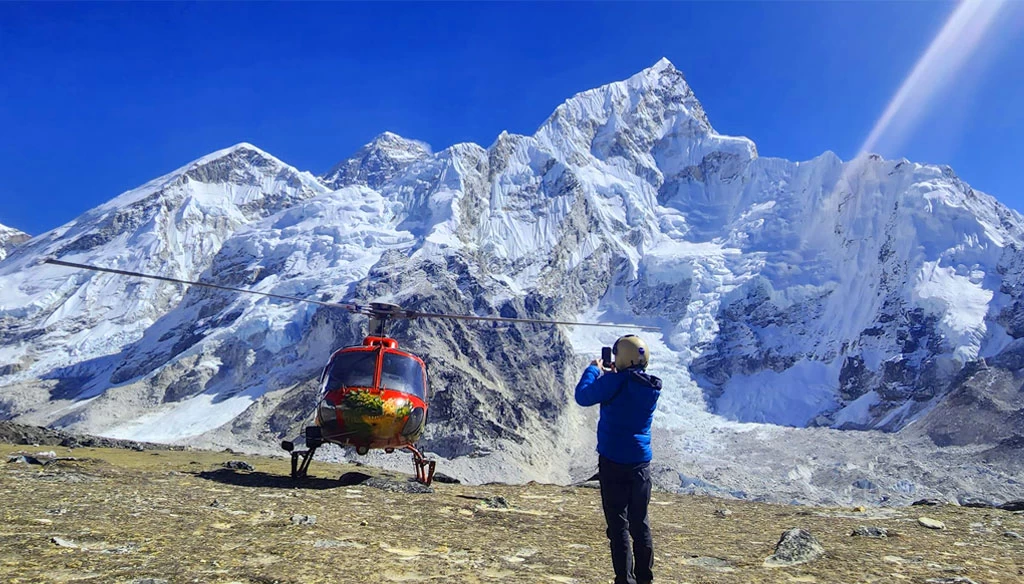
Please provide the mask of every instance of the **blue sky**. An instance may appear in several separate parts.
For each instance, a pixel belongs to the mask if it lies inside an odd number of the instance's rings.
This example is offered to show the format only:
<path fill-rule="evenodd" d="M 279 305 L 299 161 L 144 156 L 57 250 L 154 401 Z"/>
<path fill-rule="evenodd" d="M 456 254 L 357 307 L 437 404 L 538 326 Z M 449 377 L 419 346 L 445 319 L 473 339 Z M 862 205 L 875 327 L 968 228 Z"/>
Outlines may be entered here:
<path fill-rule="evenodd" d="M 0 3 L 0 222 L 37 234 L 66 222 L 87 209 L 214 150 L 247 140 L 302 170 L 321 173 L 384 130 L 429 142 L 436 150 L 464 140 L 488 146 L 501 131 L 531 134 L 557 105 L 575 93 L 632 75 L 665 56 L 684 72 L 718 132 L 752 137 L 762 155 L 804 160 L 828 150 L 851 159 L 901 83 L 956 5 L 942 2 L 724 3 L 327 4 Z M 1024 210 L 1024 148 L 1024 2 L 1012 2 L 965 73 L 936 97 L 907 141 L 883 155 L 951 165 L 964 180 L 1019 210 Z"/>

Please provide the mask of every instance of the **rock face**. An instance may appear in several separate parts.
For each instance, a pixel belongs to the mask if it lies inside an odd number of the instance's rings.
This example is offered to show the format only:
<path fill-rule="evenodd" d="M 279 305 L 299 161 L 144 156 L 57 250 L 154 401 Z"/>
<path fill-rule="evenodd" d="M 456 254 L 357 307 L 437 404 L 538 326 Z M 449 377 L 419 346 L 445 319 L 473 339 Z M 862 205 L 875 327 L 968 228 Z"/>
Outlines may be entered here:
<path fill-rule="evenodd" d="M 935 487 L 930 455 L 910 456 L 921 468 L 858 466 L 847 459 L 865 447 L 898 452 L 882 438 L 779 430 L 777 426 L 899 430 L 908 424 L 913 453 L 939 444 L 993 444 L 992 460 L 1011 468 L 1020 419 L 1018 339 L 1024 337 L 1024 220 L 945 168 L 870 157 L 844 163 L 829 152 L 806 163 L 759 157 L 751 140 L 717 134 L 681 72 L 664 60 L 628 79 L 578 94 L 559 106 L 531 137 L 503 133 L 488 147 L 461 143 L 439 151 L 387 132 L 317 179 L 246 143 L 215 153 L 127 193 L 23 245 L 0 265 L 0 417 L 128 439 L 255 448 L 293 436 L 305 425 L 315 400 L 317 376 L 331 350 L 361 341 L 363 321 L 332 310 L 38 264 L 48 257 L 324 300 L 384 300 L 422 311 L 542 318 L 606 320 L 658 325 L 651 371 L 667 382 L 655 423 L 662 484 L 731 494 L 855 498 L 907 497 Z M 401 323 L 392 331 L 402 346 L 423 356 L 432 379 L 430 422 L 422 444 L 461 479 L 572 482 L 593 473 L 593 414 L 571 404 L 579 367 L 622 332 L 419 320 Z M 1011 485 L 997 471 L 983 473 L 960 458 L 947 466 L 967 475 L 940 480 Z M 736 422 L 767 423 L 756 437 Z M 786 451 L 754 457 L 776 440 Z M 823 454 L 815 450 L 832 441 L 843 443 Z"/>

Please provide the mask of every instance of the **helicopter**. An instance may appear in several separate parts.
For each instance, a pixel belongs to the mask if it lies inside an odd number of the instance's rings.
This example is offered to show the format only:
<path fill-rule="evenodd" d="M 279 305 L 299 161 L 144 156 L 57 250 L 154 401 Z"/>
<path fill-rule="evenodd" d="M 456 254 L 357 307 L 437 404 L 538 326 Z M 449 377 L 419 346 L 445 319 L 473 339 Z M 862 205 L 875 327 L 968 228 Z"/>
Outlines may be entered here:
<path fill-rule="evenodd" d="M 650 326 L 452 314 L 415 311 L 393 304 L 380 302 L 360 303 L 331 302 L 282 295 L 220 285 L 47 258 L 42 262 L 66 267 L 256 295 L 294 302 L 313 304 L 369 317 L 367 334 L 360 345 L 347 346 L 333 352 L 320 375 L 317 404 L 313 413 L 313 424 L 304 428 L 305 450 L 297 450 L 293 441 L 283 440 L 280 446 L 291 455 L 291 478 L 305 478 L 316 450 L 327 443 L 354 448 L 358 455 L 365 455 L 372 449 L 383 449 L 387 454 L 402 449 L 412 452 L 416 481 L 428 486 L 433 480 L 436 462 L 426 458 L 416 445 L 426 426 L 429 396 L 429 384 L 425 362 L 417 355 L 400 349 L 397 340 L 388 336 L 388 325 L 398 320 L 424 318 L 548 325 L 630 328 L 656 331 L 661 329 Z"/>

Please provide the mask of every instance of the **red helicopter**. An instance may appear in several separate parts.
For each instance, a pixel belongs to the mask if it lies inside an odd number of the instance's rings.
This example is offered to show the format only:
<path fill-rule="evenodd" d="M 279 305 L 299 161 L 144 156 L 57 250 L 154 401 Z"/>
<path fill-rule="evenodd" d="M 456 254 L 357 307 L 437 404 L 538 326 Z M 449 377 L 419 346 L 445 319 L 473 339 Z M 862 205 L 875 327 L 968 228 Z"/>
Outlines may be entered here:
<path fill-rule="evenodd" d="M 291 454 L 291 476 L 296 479 L 305 477 L 316 450 L 325 443 L 354 447 L 357 454 L 364 455 L 371 449 L 384 449 L 388 454 L 399 448 L 412 452 L 417 482 L 430 485 L 437 461 L 427 460 L 415 445 L 422 433 L 427 420 L 429 385 L 425 364 L 418 356 L 399 349 L 397 341 L 387 335 L 387 327 L 393 320 L 431 318 L 534 324 L 607 327 L 660 330 L 656 327 L 628 325 L 420 312 L 385 303 L 337 303 L 281 295 L 219 285 L 63 261 L 49 258 L 44 263 L 68 267 L 212 288 L 227 291 L 252 294 L 290 301 L 315 304 L 369 317 L 369 330 L 361 345 L 345 347 L 334 352 L 321 374 L 319 397 L 314 416 L 314 424 L 304 429 L 306 450 L 296 450 L 293 441 L 283 440 L 280 446 Z"/>

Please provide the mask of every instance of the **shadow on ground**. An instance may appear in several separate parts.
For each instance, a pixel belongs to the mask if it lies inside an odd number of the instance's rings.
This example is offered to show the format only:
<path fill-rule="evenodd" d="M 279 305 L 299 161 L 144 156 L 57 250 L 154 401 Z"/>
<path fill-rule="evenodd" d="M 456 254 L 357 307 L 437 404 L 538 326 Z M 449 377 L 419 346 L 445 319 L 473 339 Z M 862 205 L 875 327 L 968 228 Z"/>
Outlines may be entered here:
<path fill-rule="evenodd" d="M 293 479 L 289 476 L 259 472 L 239 472 L 232 469 L 216 469 L 216 470 L 193 473 L 196 477 L 224 484 L 246 487 L 260 488 L 295 489 L 324 490 L 345 486 L 344 482 L 337 479 L 310 477 L 298 479 Z"/>

